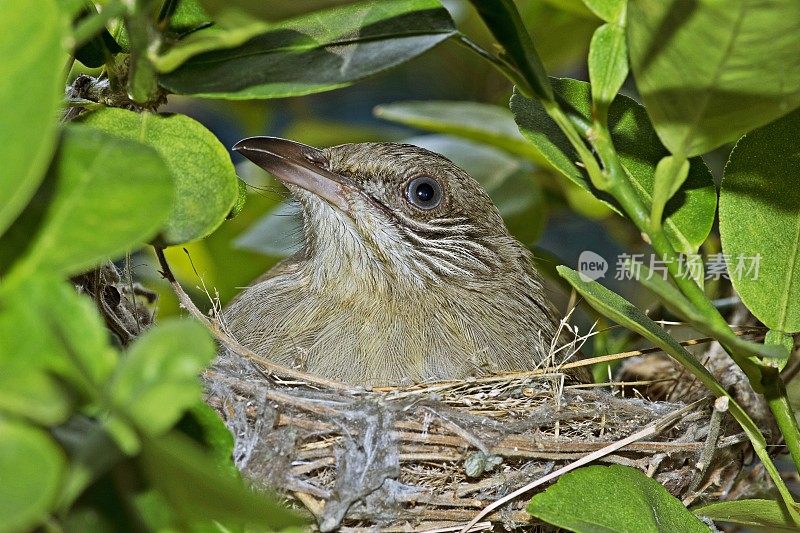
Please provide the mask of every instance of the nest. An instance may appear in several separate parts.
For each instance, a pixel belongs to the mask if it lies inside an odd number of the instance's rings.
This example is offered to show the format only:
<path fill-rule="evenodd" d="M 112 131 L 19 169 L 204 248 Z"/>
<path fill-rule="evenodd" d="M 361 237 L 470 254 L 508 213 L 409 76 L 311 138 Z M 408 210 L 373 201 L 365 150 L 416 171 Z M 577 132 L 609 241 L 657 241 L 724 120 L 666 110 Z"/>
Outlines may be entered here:
<path fill-rule="evenodd" d="M 245 476 L 258 486 L 278 490 L 302 504 L 314 516 L 321 532 L 342 528 L 379 528 L 386 531 L 408 531 L 463 527 L 481 513 L 478 529 L 499 522 L 508 529 L 532 523 L 523 508 L 530 495 L 508 498 L 530 482 L 585 462 L 614 463 L 639 468 L 662 483 L 672 494 L 691 501 L 707 491 L 728 491 L 739 474 L 746 437 L 733 425 L 720 424 L 723 408 L 706 399 L 690 405 L 630 398 L 597 387 L 564 384 L 563 375 L 512 374 L 462 381 L 369 391 L 283 377 L 272 373 L 263 365 L 228 348 L 205 376 L 209 403 L 218 410 L 236 437 L 235 461 Z"/>
<path fill-rule="evenodd" d="M 215 365 L 204 374 L 208 403 L 216 409 L 235 436 L 235 463 L 253 485 L 278 492 L 313 516 L 320 531 L 363 529 L 390 531 L 450 531 L 487 529 L 500 525 L 508 529 L 534 524 L 524 508 L 529 498 L 560 474 L 588 463 L 614 463 L 638 468 L 661 483 L 667 490 L 687 503 L 724 496 L 736 496 L 755 486 L 753 473 L 742 472 L 750 454 L 749 442 L 726 412 L 727 403 L 707 397 L 701 388 L 682 395 L 689 403 L 648 400 L 642 397 L 624 397 L 620 387 L 565 383 L 563 368 L 402 387 L 364 390 L 278 366 L 242 346 L 229 336 L 220 322 L 201 313 L 174 279 L 161 255 L 162 267 L 184 307 L 208 325 L 223 347 Z"/>

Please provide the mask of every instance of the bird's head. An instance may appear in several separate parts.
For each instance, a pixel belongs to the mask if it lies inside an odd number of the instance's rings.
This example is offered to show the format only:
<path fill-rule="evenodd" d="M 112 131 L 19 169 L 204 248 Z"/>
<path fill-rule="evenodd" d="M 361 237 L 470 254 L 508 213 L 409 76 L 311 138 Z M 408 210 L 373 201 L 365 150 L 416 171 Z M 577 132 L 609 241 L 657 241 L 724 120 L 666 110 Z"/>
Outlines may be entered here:
<path fill-rule="evenodd" d="M 361 280 L 376 286 L 397 286 L 422 287 L 447 279 L 459 278 L 463 283 L 474 284 L 513 272 L 527 272 L 530 259 L 527 249 L 509 234 L 499 213 L 482 187 L 464 171 L 443 156 L 412 145 L 389 143 L 346 144 L 321 150 L 288 140 L 270 137 L 255 137 L 241 140 L 234 149 L 281 180 L 303 205 L 306 260 L 313 266 L 319 283 L 328 283 L 333 279 Z"/>

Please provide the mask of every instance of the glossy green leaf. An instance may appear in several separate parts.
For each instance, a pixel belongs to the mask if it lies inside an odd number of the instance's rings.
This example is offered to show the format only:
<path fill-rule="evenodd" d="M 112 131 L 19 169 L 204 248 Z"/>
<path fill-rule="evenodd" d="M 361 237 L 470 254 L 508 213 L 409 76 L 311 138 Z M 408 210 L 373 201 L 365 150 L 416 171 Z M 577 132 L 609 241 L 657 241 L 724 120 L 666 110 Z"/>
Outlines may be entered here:
<path fill-rule="evenodd" d="M 77 293 L 72 285 L 53 277 L 38 275 L 25 284 L 25 292 L 31 305 L 36 306 L 38 315 L 44 330 L 48 325 L 52 332 L 54 345 L 48 354 L 53 360 L 52 367 L 56 373 L 63 376 L 74 384 L 83 384 L 87 392 L 93 394 L 108 378 L 118 362 L 118 354 L 111 346 L 109 340 L 109 332 L 94 303 L 88 296 Z"/>
<path fill-rule="evenodd" d="M 518 75 L 508 72 L 523 89 L 526 96 L 547 100 L 553 100 L 553 91 L 543 65 L 532 40 L 518 12 L 513 0 L 469 0 L 502 48 L 500 59 L 516 71 Z"/>
<path fill-rule="evenodd" d="M 782 346 L 768 343 L 762 344 L 746 340 L 736 335 L 729 327 L 721 327 L 711 322 L 691 304 L 691 303 L 677 288 L 658 273 L 653 272 L 643 264 L 629 262 L 626 266 L 634 275 L 635 279 L 645 287 L 659 297 L 660 301 L 673 313 L 691 323 L 699 330 L 708 334 L 730 346 L 734 346 L 743 353 L 756 354 L 761 356 L 784 360 L 788 358 L 790 351 Z"/>
<path fill-rule="evenodd" d="M 629 98 L 618 94 L 609 107 L 608 122 L 610 132 L 621 162 L 641 198 L 650 205 L 656 167 L 659 161 L 669 153 L 660 142 L 648 119 L 645 109 Z M 689 176 L 679 191 L 666 206 L 665 232 L 676 250 L 686 253 L 694 253 L 709 234 L 714 218 L 716 203 L 716 190 L 710 173 L 700 157 L 690 160 Z M 584 190 L 590 191 L 616 209 L 608 196 L 593 190 L 584 170 L 574 163 L 580 159 L 562 132 L 537 101 L 531 100 L 515 92 L 511 100 L 511 109 L 522 132 L 541 152 L 555 168 Z M 552 79 L 553 87 L 563 104 L 587 121 L 591 120 L 591 90 L 588 83 L 567 79 Z"/>
<path fill-rule="evenodd" d="M 540 163 L 549 164 L 536 147 L 522 136 L 512 114 L 508 108 L 477 102 L 449 101 L 410 101 L 381 105 L 375 108 L 374 113 L 377 117 L 424 130 L 454 135 L 500 148 L 514 154 Z"/>
<path fill-rule="evenodd" d="M 578 273 L 564 266 L 558 266 L 558 273 L 572 285 L 587 301 L 594 308 L 606 317 L 635 332 L 662 348 L 695 375 L 717 396 L 721 395 L 728 396 L 727 392 L 716 380 L 705 367 L 701 364 L 660 326 L 654 322 L 641 311 L 619 295 L 611 291 L 597 282 L 584 280 Z"/>
<path fill-rule="evenodd" d="M 583 0 L 583 3 L 597 16 L 606 22 L 616 22 L 623 18 L 628 0 Z"/>
<path fill-rule="evenodd" d="M 245 12 L 251 16 L 265 20 L 280 20 L 327 8 L 341 6 L 352 2 L 352 0 L 303 0 L 303 2 L 289 2 L 285 1 L 269 2 L 262 0 L 190 0 L 200 2 L 207 11 L 215 16 L 233 8 Z"/>
<path fill-rule="evenodd" d="M 651 214 L 651 223 L 656 223 L 661 224 L 664 208 L 671 197 L 678 192 L 688 176 L 689 172 L 690 164 L 687 159 L 669 155 L 661 159 L 658 163 L 655 170 Z"/>
<path fill-rule="evenodd" d="M 755 451 L 784 501 L 788 505 L 795 506 L 793 497 L 768 453 L 766 441 L 759 428 L 746 412 L 730 394 L 702 364 L 660 326 L 654 322 L 641 311 L 619 295 L 594 281 L 586 280 L 577 272 L 564 266 L 557 266 L 557 272 L 565 279 L 584 297 L 589 304 L 601 314 L 650 341 L 678 362 L 693 375 L 716 397 L 725 396 L 728 400 L 728 409 L 748 437 Z"/>
<path fill-rule="evenodd" d="M 191 33 L 160 54 L 151 51 L 150 59 L 155 68 L 162 73 L 171 72 L 192 57 L 212 50 L 233 48 L 243 44 L 255 36 L 265 33 L 270 29 L 269 25 L 261 21 L 253 19 L 236 11 L 226 11 L 215 18 L 214 24 Z"/>
<path fill-rule="evenodd" d="M 579 533 L 617 532 L 622 533 L 660 533 L 666 531 L 689 533 L 708 533 L 709 528 L 694 515 L 659 483 L 635 468 L 618 465 L 605 466 L 589 466 L 572 471 L 560 477 L 555 484 L 532 498 L 526 508 L 529 514 L 550 524 Z M 610 490 L 597 490 L 605 486 Z"/>
<path fill-rule="evenodd" d="M 36 4 L 35 16 L 31 14 L 32 2 L 25 0 L 9 0 L 3 3 L 3 15 L 0 19 L 0 57 L 4 58 L 0 66 L 0 99 L 3 103 L 0 113 L 0 162 L 3 170 L 0 174 L 0 236 L 22 210 L 43 178 L 56 143 L 57 117 L 63 95 L 62 71 L 66 56 L 61 45 L 66 33 L 65 21 L 56 1 L 44 0 Z"/>
<path fill-rule="evenodd" d="M 716 522 L 722 522 L 741 525 L 747 528 L 765 528 L 772 532 L 797 532 L 800 525 L 795 523 L 780 502 L 772 500 L 760 499 L 743 499 L 743 500 L 715 502 L 692 508 L 692 512 L 698 516 L 710 519 Z"/>
<path fill-rule="evenodd" d="M 158 435 L 171 428 L 186 410 L 200 400 L 202 389 L 198 374 L 215 355 L 215 347 L 206 329 L 198 322 L 187 320 L 173 320 L 162 322 L 140 336 L 125 355 L 110 384 L 108 392 L 111 399 L 142 432 L 149 435 Z"/>
<path fill-rule="evenodd" d="M 548 0 L 546 1 L 535 1 L 515 2 L 522 18 L 531 34 L 546 71 L 562 72 L 566 69 L 577 68 L 585 63 L 590 41 L 595 30 L 599 25 L 598 21 L 579 0 Z M 569 35 L 569 39 L 564 39 L 564 35 Z"/>
<path fill-rule="evenodd" d="M 781 358 L 774 358 L 766 362 L 776 367 L 781 371 L 785 368 L 789 361 L 788 355 L 792 353 L 794 346 L 794 342 L 793 335 L 773 330 L 769 330 L 764 339 L 764 346 L 780 350 L 785 356 Z"/>
<path fill-rule="evenodd" d="M 238 47 L 213 51 L 194 56 L 175 70 L 161 77 L 161 84 L 172 92 L 205 97 L 237 99 L 272 98 L 301 95 L 343 87 L 365 77 L 403 62 L 420 54 L 451 36 L 456 31 L 450 16 L 437 0 L 374 0 L 312 13 L 276 24 L 268 31 L 257 36 Z"/>
<path fill-rule="evenodd" d="M 181 35 L 190 33 L 213 23 L 211 15 L 210 16 L 198 0 L 177 0 L 172 6 L 174 10 L 169 17 L 169 31 Z"/>
<path fill-rule="evenodd" d="M 154 29 L 148 7 L 150 2 L 136 2 L 131 4 L 127 15 L 123 20 L 128 42 L 130 54 L 128 59 L 127 92 L 132 101 L 150 109 L 158 104 L 160 97 L 156 70 L 150 60 L 148 52 L 153 45 Z"/>
<path fill-rule="evenodd" d="M 184 115 L 163 115 L 148 113 L 138 113 L 116 108 L 107 108 L 88 114 L 82 122 L 113 135 L 138 140 L 154 148 L 166 164 L 173 178 L 175 186 L 174 203 L 160 238 L 167 244 L 178 244 L 202 238 L 216 229 L 228 216 L 238 197 L 238 178 L 227 150 L 211 132 L 198 122 Z"/>
<path fill-rule="evenodd" d="M 800 332 L 800 208 L 800 143 L 800 111 L 795 111 L 786 117 L 748 134 L 737 143 L 726 166 L 720 192 L 720 235 L 731 281 L 745 304 L 755 316 L 771 329 L 786 333 Z"/>
<path fill-rule="evenodd" d="M 195 523 L 212 520 L 227 524 L 250 523 L 274 531 L 293 526 L 303 525 L 305 521 L 272 498 L 252 492 L 235 477 L 219 468 L 215 459 L 186 437 L 175 431 L 157 438 L 145 439 L 140 460 L 144 473 L 152 484 L 180 517 L 184 523 Z"/>
<path fill-rule="evenodd" d="M 795 0 L 742 0 L 735 2 L 723 0 L 638 0 L 629 4 L 628 33 L 631 65 L 639 92 L 661 139 L 671 152 L 685 156 L 697 155 L 734 140 L 747 131 L 767 123 L 797 107 L 800 102 L 800 3 Z"/>
<path fill-rule="evenodd" d="M 592 100 L 599 109 L 607 109 L 616 96 L 623 84 L 628 74 L 628 60 L 624 26 L 612 23 L 607 23 L 598 28 L 595 32 L 591 41 L 588 59 L 588 67 L 592 93 Z"/>
<path fill-rule="evenodd" d="M 32 426 L 0 417 L 0 477 L 3 481 L 0 485 L 0 532 L 14 532 L 31 530 L 47 517 L 57 495 L 65 465 L 63 453 L 46 432 Z"/>
<path fill-rule="evenodd" d="M 12 231 L 16 241 L 32 239 L 28 232 L 38 230 L 21 267 L 29 271 L 42 268 L 68 275 L 83 272 L 105 259 L 119 256 L 155 236 L 167 217 L 172 200 L 172 185 L 168 170 L 156 152 L 142 144 L 113 137 L 87 127 L 72 125 L 66 131 L 50 172 L 53 182 L 36 199 L 42 206 L 43 212 L 37 226 L 32 222 L 40 216 L 31 209 Z"/>
<path fill-rule="evenodd" d="M 114 38 L 106 28 L 102 27 L 97 35 L 78 48 L 75 52 L 75 58 L 84 65 L 91 68 L 97 68 L 104 65 L 108 57 L 114 54 L 121 52 L 121 48 Z M 77 17 L 73 22 L 73 26 L 76 30 L 80 23 L 97 16 L 99 11 L 91 1 L 87 0 L 84 3 L 84 7 Z"/>

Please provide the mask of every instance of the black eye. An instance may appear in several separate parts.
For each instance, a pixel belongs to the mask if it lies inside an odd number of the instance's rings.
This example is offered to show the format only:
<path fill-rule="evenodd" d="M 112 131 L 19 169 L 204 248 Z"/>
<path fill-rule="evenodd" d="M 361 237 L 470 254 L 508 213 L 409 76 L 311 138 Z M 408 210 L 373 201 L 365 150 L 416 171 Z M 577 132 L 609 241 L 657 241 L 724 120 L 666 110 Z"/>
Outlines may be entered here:
<path fill-rule="evenodd" d="M 421 209 L 428 210 L 435 208 L 441 203 L 442 197 L 442 187 L 439 182 L 432 178 L 427 176 L 421 176 L 413 179 L 409 182 L 406 188 L 406 199 L 413 205 Z"/>

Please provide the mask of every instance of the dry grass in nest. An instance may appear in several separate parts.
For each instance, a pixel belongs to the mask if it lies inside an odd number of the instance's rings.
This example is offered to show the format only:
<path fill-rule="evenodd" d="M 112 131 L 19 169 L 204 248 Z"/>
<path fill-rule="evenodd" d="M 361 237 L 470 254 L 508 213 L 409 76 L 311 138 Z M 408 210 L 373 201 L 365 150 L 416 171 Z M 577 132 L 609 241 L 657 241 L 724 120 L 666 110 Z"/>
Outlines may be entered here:
<path fill-rule="evenodd" d="M 378 528 L 385 531 L 480 530 L 498 524 L 511 528 L 532 523 L 523 508 L 535 489 L 565 472 L 587 463 L 620 464 L 638 468 L 663 484 L 672 493 L 688 502 L 732 490 L 749 444 L 737 426 L 724 421 L 725 403 L 704 399 L 688 405 L 621 397 L 620 387 L 564 384 L 564 367 L 591 364 L 594 360 L 570 363 L 561 368 L 412 386 L 364 390 L 279 366 L 238 344 L 217 320 L 201 313 L 171 276 L 164 261 L 165 273 L 186 309 L 205 322 L 224 347 L 214 367 L 204 374 L 208 402 L 219 411 L 236 438 L 235 463 L 256 486 L 276 489 L 312 513 L 320 530 Z M 601 358 L 621 358 L 642 353 L 638 352 Z"/>

